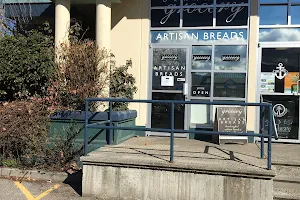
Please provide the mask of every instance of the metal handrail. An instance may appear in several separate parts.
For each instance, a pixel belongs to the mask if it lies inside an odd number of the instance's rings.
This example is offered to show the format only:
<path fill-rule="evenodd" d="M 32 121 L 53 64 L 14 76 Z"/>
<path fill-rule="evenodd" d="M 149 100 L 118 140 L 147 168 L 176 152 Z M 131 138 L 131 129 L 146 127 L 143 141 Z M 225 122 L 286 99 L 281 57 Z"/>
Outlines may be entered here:
<path fill-rule="evenodd" d="M 129 99 L 109 98 L 86 98 L 85 101 L 85 118 L 84 141 L 84 154 L 87 155 L 88 151 L 88 136 L 87 129 L 90 128 L 109 129 L 108 138 L 108 144 L 111 145 L 112 143 L 112 130 L 132 130 L 162 132 L 167 132 L 171 134 L 170 141 L 170 162 L 174 162 L 174 133 L 191 133 L 198 134 L 221 135 L 242 136 L 246 136 L 261 137 L 261 158 L 265 157 L 264 156 L 264 138 L 268 138 L 268 148 L 267 165 L 267 169 L 271 170 L 272 143 L 273 117 L 272 104 L 268 103 L 255 103 L 233 102 L 214 102 L 192 101 L 166 100 L 133 100 Z M 227 132 L 207 131 L 187 130 L 175 129 L 174 118 L 175 114 L 174 112 L 175 104 L 183 104 L 222 105 L 229 105 L 248 106 L 265 107 L 269 108 L 268 134 L 257 133 L 237 133 Z M 159 128 L 154 128 L 132 127 L 119 127 L 113 126 L 112 119 L 112 104 L 115 102 L 140 103 L 164 103 L 171 104 L 171 129 Z M 109 111 L 108 120 L 104 121 L 109 125 L 102 126 L 98 123 L 89 124 L 88 114 L 89 102 L 109 102 Z"/>

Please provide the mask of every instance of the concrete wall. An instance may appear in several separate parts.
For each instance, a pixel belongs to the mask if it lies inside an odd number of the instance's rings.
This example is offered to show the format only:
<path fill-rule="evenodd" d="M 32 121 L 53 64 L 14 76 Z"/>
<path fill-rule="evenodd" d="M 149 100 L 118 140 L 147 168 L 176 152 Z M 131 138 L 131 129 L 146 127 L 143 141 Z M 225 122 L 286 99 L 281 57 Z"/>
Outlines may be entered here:
<path fill-rule="evenodd" d="M 117 200 L 204 200 L 269 200 L 273 199 L 273 179 L 267 180 L 255 178 L 246 178 L 217 175 L 198 174 L 187 172 L 180 172 L 144 169 L 89 165 L 84 165 L 83 170 L 83 196 L 95 196 L 101 199 Z"/>
<path fill-rule="evenodd" d="M 138 90 L 135 96 L 135 99 L 147 99 L 148 83 L 148 58 L 150 26 L 149 17 L 149 1 L 145 0 L 122 0 L 122 3 L 118 4 L 112 4 L 112 20 L 111 43 L 112 52 L 116 57 L 117 65 L 124 65 L 128 59 L 132 59 L 133 63 L 133 68 L 129 70 L 136 78 Z M 146 104 L 133 104 L 129 107 L 138 111 L 137 125 L 145 126 L 146 122 L 146 114 L 147 116 Z"/>

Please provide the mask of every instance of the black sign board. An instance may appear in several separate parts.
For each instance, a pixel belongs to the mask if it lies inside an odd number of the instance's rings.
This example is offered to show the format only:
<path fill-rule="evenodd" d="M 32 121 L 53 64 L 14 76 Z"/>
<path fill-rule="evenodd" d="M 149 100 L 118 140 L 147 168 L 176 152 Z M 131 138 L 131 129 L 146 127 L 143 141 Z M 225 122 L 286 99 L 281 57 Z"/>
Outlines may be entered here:
<path fill-rule="evenodd" d="M 222 59 L 221 57 L 222 61 L 231 61 L 235 62 L 240 61 L 240 55 L 222 55 Z"/>
<path fill-rule="evenodd" d="M 298 139 L 299 121 L 299 111 L 298 113 L 299 107 L 299 98 L 294 96 L 288 97 L 281 96 L 277 97 L 278 96 L 272 96 L 268 97 L 264 96 L 264 102 L 272 103 L 273 108 L 272 110 L 278 135 L 280 139 Z M 268 109 L 266 109 L 264 115 L 264 123 L 262 127 L 264 133 L 268 133 L 269 118 Z"/>
<path fill-rule="evenodd" d="M 210 95 L 210 87 L 198 86 L 192 86 L 192 92 L 191 90 L 192 96 L 194 96 L 209 97 Z"/>
<path fill-rule="evenodd" d="M 219 132 L 228 132 L 245 133 L 246 131 L 246 117 L 245 108 L 243 107 L 220 107 L 218 108 L 217 109 L 217 120 L 216 118 L 217 124 L 217 128 Z"/>
<path fill-rule="evenodd" d="M 210 61 L 211 59 L 211 55 L 193 55 L 193 61 Z"/>

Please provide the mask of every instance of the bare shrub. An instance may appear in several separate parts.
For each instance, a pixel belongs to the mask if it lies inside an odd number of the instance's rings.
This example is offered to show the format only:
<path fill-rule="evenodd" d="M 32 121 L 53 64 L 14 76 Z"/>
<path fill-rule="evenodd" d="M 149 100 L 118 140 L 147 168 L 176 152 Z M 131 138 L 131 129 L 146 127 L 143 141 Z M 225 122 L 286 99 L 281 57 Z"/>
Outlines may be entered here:
<path fill-rule="evenodd" d="M 78 133 L 71 127 L 67 130 L 63 132 L 64 134 L 53 137 L 49 137 L 49 132 L 50 120 L 49 115 L 56 109 L 50 105 L 49 106 L 50 98 L 37 98 L 33 97 L 28 100 L 17 101 L 3 103 L 0 107 L 0 165 L 5 165 L 9 167 L 38 168 L 56 170 L 63 170 L 72 160 L 80 155 L 82 151 L 82 146 L 76 147 L 74 145 L 75 138 Z"/>

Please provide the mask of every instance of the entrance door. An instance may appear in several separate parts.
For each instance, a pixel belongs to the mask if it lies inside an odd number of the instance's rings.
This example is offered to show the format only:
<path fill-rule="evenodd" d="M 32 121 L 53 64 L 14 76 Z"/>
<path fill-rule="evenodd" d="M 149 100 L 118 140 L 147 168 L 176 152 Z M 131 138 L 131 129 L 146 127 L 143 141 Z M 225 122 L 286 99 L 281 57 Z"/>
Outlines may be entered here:
<path fill-rule="evenodd" d="M 279 141 L 286 142 L 298 142 L 300 138 L 299 135 L 299 96 L 297 87 L 299 78 L 300 66 L 300 48 L 272 48 L 266 47 L 261 49 L 261 74 L 260 93 L 262 101 L 272 103 L 273 107 L 273 113 L 277 130 Z M 267 128 L 268 116 L 265 118 L 264 131 L 266 132 Z"/>
<path fill-rule="evenodd" d="M 152 87 L 150 97 L 151 95 L 152 100 L 185 100 L 186 98 L 184 87 L 187 78 L 186 73 L 187 75 L 188 57 L 188 47 L 173 47 L 153 47 L 151 52 L 152 54 L 152 62 L 150 66 L 152 74 L 150 87 Z M 152 128 L 171 128 L 171 104 L 155 103 L 150 106 L 150 114 L 151 112 L 150 121 L 147 125 Z M 186 122 L 186 106 L 183 104 L 175 104 L 175 129 L 184 129 L 187 127 Z M 148 132 L 147 135 L 164 136 L 169 136 L 169 133 L 158 133 Z M 175 136 L 180 137 L 187 137 L 189 134 L 175 134 Z"/>

